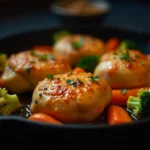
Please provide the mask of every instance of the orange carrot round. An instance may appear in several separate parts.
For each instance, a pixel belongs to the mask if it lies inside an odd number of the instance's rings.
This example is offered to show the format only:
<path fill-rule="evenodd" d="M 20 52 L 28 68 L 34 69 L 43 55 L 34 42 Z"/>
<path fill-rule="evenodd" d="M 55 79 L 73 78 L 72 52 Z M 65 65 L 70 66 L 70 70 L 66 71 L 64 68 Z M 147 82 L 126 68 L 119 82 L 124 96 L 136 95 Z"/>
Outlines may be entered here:
<path fill-rule="evenodd" d="M 76 68 L 72 71 L 75 73 L 80 73 L 85 72 L 85 70 L 79 67 Z"/>
<path fill-rule="evenodd" d="M 118 48 L 120 43 L 119 39 L 117 38 L 110 38 L 106 43 L 106 47 L 108 51 L 112 51 Z"/>
<path fill-rule="evenodd" d="M 122 89 L 124 90 L 115 89 L 117 90 L 113 89 L 112 92 L 112 99 L 111 104 L 118 105 L 126 105 L 127 103 L 128 97 L 131 96 L 137 96 L 137 94 L 140 88 L 136 88 L 134 89 Z M 149 87 L 142 87 L 145 89 L 150 89 L 150 85 Z"/>
<path fill-rule="evenodd" d="M 55 124 L 63 124 L 61 122 L 55 119 L 49 115 L 42 113 L 34 113 L 36 114 L 32 114 L 28 119 L 29 120 L 35 121 L 48 123 Z"/>
<path fill-rule="evenodd" d="M 109 125 L 123 124 L 127 123 L 131 123 L 132 121 L 132 119 L 126 111 L 126 109 L 125 111 L 122 107 L 115 105 L 111 105 L 107 110 L 107 115 L 106 113 L 107 119 L 107 121 Z"/>

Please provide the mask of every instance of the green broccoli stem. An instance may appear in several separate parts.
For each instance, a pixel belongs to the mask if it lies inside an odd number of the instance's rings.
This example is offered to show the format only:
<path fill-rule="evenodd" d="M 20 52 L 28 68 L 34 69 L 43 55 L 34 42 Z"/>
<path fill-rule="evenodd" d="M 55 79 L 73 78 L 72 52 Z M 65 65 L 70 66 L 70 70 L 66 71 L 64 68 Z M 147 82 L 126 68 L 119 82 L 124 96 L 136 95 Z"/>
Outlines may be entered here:
<path fill-rule="evenodd" d="M 129 96 L 129 98 L 127 104 L 127 108 L 130 109 L 137 109 L 135 108 L 140 107 L 141 103 L 140 102 L 140 98 L 139 97 Z"/>

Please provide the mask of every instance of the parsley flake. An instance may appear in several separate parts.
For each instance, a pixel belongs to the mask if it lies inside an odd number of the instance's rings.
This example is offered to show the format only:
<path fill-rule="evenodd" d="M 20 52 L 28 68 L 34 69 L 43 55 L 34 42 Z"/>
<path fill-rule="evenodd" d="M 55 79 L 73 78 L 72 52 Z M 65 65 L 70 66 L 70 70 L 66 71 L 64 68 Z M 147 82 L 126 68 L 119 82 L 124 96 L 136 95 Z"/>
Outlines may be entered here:
<path fill-rule="evenodd" d="M 140 63 L 143 67 L 145 64 L 144 62 L 140 62 Z"/>
<path fill-rule="evenodd" d="M 90 76 L 91 81 L 94 82 L 99 80 L 99 76 Z"/>
<path fill-rule="evenodd" d="M 26 72 L 30 73 L 32 67 L 30 66 L 28 66 L 25 68 Z"/>
<path fill-rule="evenodd" d="M 42 95 L 42 93 L 39 93 L 40 98 Z"/>
<path fill-rule="evenodd" d="M 130 54 L 128 50 L 125 51 L 127 52 L 120 54 L 119 58 L 122 59 L 124 59 L 128 61 L 130 60 Z"/>
<path fill-rule="evenodd" d="M 31 50 L 29 51 L 31 55 L 35 55 L 35 51 L 33 50 Z"/>
<path fill-rule="evenodd" d="M 71 85 L 74 85 L 76 82 L 70 79 L 67 79 L 66 82 Z"/>
<path fill-rule="evenodd" d="M 54 60 L 54 56 L 50 54 L 48 55 L 48 59 L 53 60 Z"/>
<path fill-rule="evenodd" d="M 40 60 L 46 60 L 47 59 L 47 55 L 41 55 L 39 56 Z"/>
<path fill-rule="evenodd" d="M 54 75 L 52 74 L 48 74 L 50 75 L 47 75 L 48 80 L 49 79 L 53 79 Z"/>
<path fill-rule="evenodd" d="M 126 89 L 122 89 L 121 92 L 122 94 L 126 94 L 127 90 Z"/>
<path fill-rule="evenodd" d="M 73 48 L 76 49 L 81 48 L 83 45 L 83 39 L 78 40 L 80 41 L 74 41 L 71 43 Z"/>

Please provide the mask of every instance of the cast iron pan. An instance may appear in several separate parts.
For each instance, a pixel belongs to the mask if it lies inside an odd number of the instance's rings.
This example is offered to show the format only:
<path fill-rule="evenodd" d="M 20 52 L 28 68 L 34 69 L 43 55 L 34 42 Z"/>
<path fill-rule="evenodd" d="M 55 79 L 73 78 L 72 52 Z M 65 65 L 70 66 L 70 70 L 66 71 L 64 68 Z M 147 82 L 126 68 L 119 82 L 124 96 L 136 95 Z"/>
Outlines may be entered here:
<path fill-rule="evenodd" d="M 129 148 L 142 146 L 142 148 L 149 146 L 148 142 L 141 140 L 150 138 L 150 118 L 144 119 L 140 121 L 136 121 L 135 123 L 126 125 L 120 125 L 112 126 L 96 124 L 94 125 L 65 125 L 61 126 L 39 123 L 31 122 L 26 119 L 15 116 L 10 116 L 8 117 L 0 117 L 0 135 L 1 143 L 5 143 L 5 148 L 9 147 L 20 148 L 31 148 L 32 145 L 35 148 L 70 148 L 68 149 L 77 148 Z M 3 52 L 7 53 L 9 55 L 18 52 L 22 50 L 28 49 L 36 45 L 47 45 L 52 44 L 51 36 L 54 32 L 61 30 L 57 28 L 55 29 L 48 29 L 22 33 L 10 36 L 0 40 L 0 53 Z M 103 28 L 101 27 L 97 29 L 88 28 L 90 29 L 80 28 L 66 28 L 73 33 L 77 33 L 88 34 L 107 40 L 111 37 L 117 37 L 121 39 L 130 39 L 136 42 L 141 47 L 142 51 L 146 54 L 150 54 L 150 34 L 146 33 L 128 32 L 130 31 L 108 28 Z"/>

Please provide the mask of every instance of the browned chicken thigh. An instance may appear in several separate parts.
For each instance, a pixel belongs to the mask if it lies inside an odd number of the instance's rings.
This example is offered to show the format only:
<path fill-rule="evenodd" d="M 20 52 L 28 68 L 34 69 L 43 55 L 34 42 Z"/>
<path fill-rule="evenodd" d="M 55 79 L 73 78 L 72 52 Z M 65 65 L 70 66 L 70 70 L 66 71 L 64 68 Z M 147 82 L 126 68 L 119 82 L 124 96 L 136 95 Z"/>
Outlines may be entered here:
<path fill-rule="evenodd" d="M 57 41 L 53 47 L 53 50 L 55 54 L 62 55 L 69 59 L 70 64 L 73 66 L 77 63 L 80 58 L 87 55 L 101 55 L 105 53 L 105 45 L 103 41 L 97 38 L 86 35 L 76 34 L 72 35 L 68 35 L 64 37 Z"/>
<path fill-rule="evenodd" d="M 150 84 L 150 78 L 149 80 L 150 74 L 150 62 L 147 56 L 140 51 L 138 50 L 121 50 L 123 51 L 115 50 L 117 51 L 105 53 L 101 58 L 100 62 L 95 69 L 94 75 L 98 75 L 105 80 L 106 80 L 109 85 L 114 89 L 129 88 L 133 88 L 142 87 L 146 86 Z"/>
<path fill-rule="evenodd" d="M 52 74 L 57 74 L 66 72 L 71 70 L 71 67 L 67 59 L 63 57 L 54 56 L 50 51 L 46 50 L 41 50 L 43 51 L 36 49 L 38 50 L 29 50 L 20 52 L 16 54 L 11 55 L 9 59 L 8 60 L 7 65 L 2 76 L 2 79 L 6 88 L 12 92 L 17 93 L 21 93 L 34 90 L 39 81 L 43 80 L 47 75 Z"/>
<path fill-rule="evenodd" d="M 109 86 L 103 79 L 93 75 L 94 74 L 84 72 L 80 73 L 68 72 L 68 73 L 56 75 L 49 78 L 47 78 L 40 82 L 39 83 L 36 87 L 33 93 L 31 106 L 30 109 L 33 114 L 35 113 L 39 113 L 40 112 L 48 114 L 65 123 L 65 122 L 69 123 L 82 122 L 89 122 L 94 120 L 98 118 L 111 101 L 112 92 L 110 87 Z"/>

